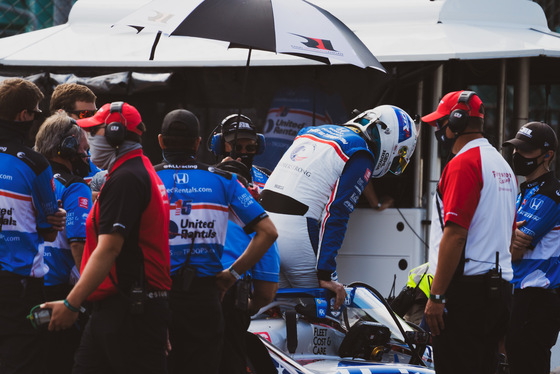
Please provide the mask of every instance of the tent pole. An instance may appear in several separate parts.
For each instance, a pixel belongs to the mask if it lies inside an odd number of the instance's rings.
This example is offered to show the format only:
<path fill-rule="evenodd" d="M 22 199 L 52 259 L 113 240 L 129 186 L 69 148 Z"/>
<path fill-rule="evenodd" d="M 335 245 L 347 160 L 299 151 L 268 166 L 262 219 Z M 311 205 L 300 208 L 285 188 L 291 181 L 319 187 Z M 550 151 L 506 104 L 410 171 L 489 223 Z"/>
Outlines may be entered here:
<path fill-rule="evenodd" d="M 430 134 L 428 141 L 429 146 L 428 147 L 429 152 L 428 157 L 428 184 L 426 192 L 428 195 L 425 202 L 426 208 L 426 214 L 427 220 L 431 220 L 432 208 L 431 202 L 435 193 L 441 174 L 441 162 L 438 153 L 438 145 L 435 136 L 436 128 L 429 126 L 430 128 L 428 133 Z M 432 110 L 436 109 L 440 100 L 443 95 L 443 76 L 444 66 L 442 63 L 435 71 L 433 75 L 432 92 L 432 96 L 430 99 Z M 429 243 L 430 237 L 430 226 L 426 224 L 425 231 L 426 242 Z M 428 255 L 429 249 L 425 248 L 425 258 L 428 259 Z"/>
<path fill-rule="evenodd" d="M 524 124 L 528 122 L 529 112 L 529 84 L 530 60 L 527 56 L 519 59 L 517 74 L 514 93 L 514 118 L 515 132 Z"/>
<path fill-rule="evenodd" d="M 504 155 L 504 151 L 501 147 L 505 139 L 506 117 L 505 119 L 506 107 L 506 87 L 507 81 L 506 77 L 507 65 L 507 59 L 501 59 L 500 63 L 498 95 L 497 101 L 498 109 L 498 140 L 497 144 L 500 145 L 502 155 Z"/>

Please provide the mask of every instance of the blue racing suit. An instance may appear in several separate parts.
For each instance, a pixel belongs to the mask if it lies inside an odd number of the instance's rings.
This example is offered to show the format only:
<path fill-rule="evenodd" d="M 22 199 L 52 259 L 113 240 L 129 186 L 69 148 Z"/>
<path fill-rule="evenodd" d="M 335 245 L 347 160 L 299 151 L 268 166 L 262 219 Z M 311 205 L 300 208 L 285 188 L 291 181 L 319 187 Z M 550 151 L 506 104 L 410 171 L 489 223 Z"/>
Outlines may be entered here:
<path fill-rule="evenodd" d="M 514 274 L 513 278 L 514 292 L 508 333 L 506 337 L 506 347 L 511 374 L 532 373 L 550 373 L 550 350 L 556 342 L 560 328 L 560 296 L 558 292 L 560 285 L 560 183 L 551 171 L 532 181 L 523 183 L 517 201 L 517 221 L 526 221 L 524 225 L 520 225 L 519 230 L 533 237 L 530 247 L 524 253 L 522 258 L 512 263 Z"/>
<path fill-rule="evenodd" d="M 66 167 L 58 163 L 51 161 L 54 174 L 55 186 L 55 192 L 57 199 L 62 202 L 62 208 L 66 210 L 67 214 L 66 226 L 65 231 L 59 234 L 54 242 L 45 245 L 44 259 L 49 268 L 48 272 L 45 276 L 45 286 L 52 286 L 60 284 L 69 284 L 71 274 L 75 265 L 70 246 L 72 242 L 85 242 L 86 234 L 85 223 L 92 205 L 91 190 L 81 178 L 72 174 Z M 79 269 L 81 264 L 77 264 Z"/>
<path fill-rule="evenodd" d="M 283 156 L 270 177 L 261 196 L 261 203 L 272 219 L 279 233 L 277 242 L 279 248 L 281 263 L 280 287 L 318 287 L 318 280 L 336 280 L 336 256 L 340 248 L 346 231 L 348 219 L 371 176 L 374 164 L 374 158 L 365 141 L 354 128 L 334 125 L 324 125 L 316 127 L 308 127 L 301 130 L 294 142 Z"/>
<path fill-rule="evenodd" d="M 529 183 L 523 183 L 517 199 L 517 221 L 526 221 L 525 225 L 519 228 L 522 232 L 533 237 L 530 250 L 526 251 L 521 260 L 513 262 L 514 277 L 512 281 L 515 289 L 522 289 L 527 287 L 556 288 L 560 287 L 560 183 L 551 171 Z"/>

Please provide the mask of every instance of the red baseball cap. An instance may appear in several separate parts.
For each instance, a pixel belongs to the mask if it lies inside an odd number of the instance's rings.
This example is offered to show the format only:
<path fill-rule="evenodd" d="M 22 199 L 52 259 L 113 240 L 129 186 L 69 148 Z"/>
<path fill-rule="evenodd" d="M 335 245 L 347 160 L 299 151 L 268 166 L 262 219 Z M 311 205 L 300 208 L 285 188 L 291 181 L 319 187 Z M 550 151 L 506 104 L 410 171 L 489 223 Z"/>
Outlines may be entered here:
<path fill-rule="evenodd" d="M 128 103 L 120 102 L 115 102 L 113 103 L 108 103 L 104 105 L 98 110 L 94 116 L 82 119 L 76 121 L 79 126 L 83 128 L 88 128 L 110 123 L 115 122 L 119 122 L 124 124 L 127 130 L 142 136 L 142 131 L 137 127 L 142 121 L 140 114 L 136 108 Z M 111 113 L 111 106 L 114 105 L 114 109 Z M 120 107 L 120 111 L 117 109 Z"/>
<path fill-rule="evenodd" d="M 445 95 L 441 100 L 436 111 L 421 118 L 422 121 L 432 126 L 436 126 L 436 121 L 446 116 L 449 116 L 452 111 L 458 109 L 462 109 L 468 112 L 469 117 L 475 117 L 484 118 L 484 107 L 482 102 L 479 97 L 475 94 L 471 96 L 467 104 L 458 102 L 460 95 L 465 91 L 454 91 Z"/>

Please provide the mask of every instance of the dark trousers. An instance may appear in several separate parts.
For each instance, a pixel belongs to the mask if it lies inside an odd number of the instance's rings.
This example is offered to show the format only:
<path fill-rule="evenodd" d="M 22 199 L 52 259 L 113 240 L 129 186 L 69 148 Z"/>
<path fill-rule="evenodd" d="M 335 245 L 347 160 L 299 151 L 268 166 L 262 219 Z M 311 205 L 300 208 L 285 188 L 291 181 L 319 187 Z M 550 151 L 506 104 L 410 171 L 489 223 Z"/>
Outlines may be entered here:
<path fill-rule="evenodd" d="M 218 373 L 223 344 L 224 326 L 220 296 L 214 277 L 195 278 L 188 291 L 182 291 L 178 284 L 182 283 L 174 280 L 170 296 L 171 320 L 171 326 L 169 332 L 172 348 L 169 358 L 169 365 L 170 373 L 203 373 L 207 374 Z"/>
<path fill-rule="evenodd" d="M 510 324 L 506 341 L 507 355 L 511 374 L 548 374 L 550 370 L 551 349 L 556 343 L 560 327 L 560 296 L 551 290 L 539 288 L 516 289 L 514 293 Z"/>
<path fill-rule="evenodd" d="M 500 285 L 498 295 L 489 294 L 488 285 L 483 275 L 475 277 L 463 277 L 452 281 L 446 293 L 447 298 L 446 309 L 444 316 L 445 327 L 439 336 L 433 336 L 433 343 L 436 374 L 494 374 L 497 367 L 497 350 L 499 341 L 505 336 L 507 328 L 511 295 L 511 285 L 504 281 L 499 281 Z"/>
<path fill-rule="evenodd" d="M 45 301 L 43 283 L 43 279 L 25 277 L 0 270 L 0 374 L 12 373 L 25 374 L 39 374 L 44 372 L 44 343 L 45 329 L 34 329 L 26 317 L 34 306 L 38 305 Z"/>
<path fill-rule="evenodd" d="M 46 343 L 45 347 L 46 355 L 46 370 L 47 374 L 71 374 L 74 363 L 74 355 L 80 343 L 82 329 L 85 324 L 79 325 L 85 316 L 80 315 L 79 319 L 75 325 L 70 328 L 65 330 L 48 332 L 46 336 Z M 46 299 L 50 301 L 59 300 L 64 300 L 73 287 L 68 284 L 61 284 L 52 286 L 45 286 L 45 291 Z"/>
<path fill-rule="evenodd" d="M 92 313 L 83 333 L 80 345 L 75 356 L 74 374 L 112 373 L 116 374 L 125 373 L 149 373 L 158 374 L 167 373 L 166 353 L 167 333 L 169 314 L 168 303 L 166 299 L 147 299 L 144 304 L 143 313 L 135 314 L 130 312 L 130 302 L 121 295 L 116 295 L 93 303 Z"/>
<path fill-rule="evenodd" d="M 235 305 L 236 294 L 235 290 L 236 284 L 225 294 L 222 304 L 225 324 L 224 345 L 220 368 L 220 373 L 225 374 L 246 374 L 248 365 L 247 356 L 246 333 L 250 323 L 250 315 L 248 311 L 239 310 Z"/>

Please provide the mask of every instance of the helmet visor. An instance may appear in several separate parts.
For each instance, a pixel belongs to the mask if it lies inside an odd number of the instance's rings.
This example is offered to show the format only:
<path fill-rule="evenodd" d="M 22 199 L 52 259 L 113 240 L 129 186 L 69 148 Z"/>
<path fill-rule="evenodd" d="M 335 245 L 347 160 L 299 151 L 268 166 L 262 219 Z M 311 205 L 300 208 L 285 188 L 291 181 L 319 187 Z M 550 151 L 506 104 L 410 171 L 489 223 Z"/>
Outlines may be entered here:
<path fill-rule="evenodd" d="M 408 160 L 407 156 L 408 152 L 408 147 L 404 146 L 399 149 L 398 154 L 393 160 L 391 165 L 389 171 L 395 175 L 400 175 L 405 169 L 408 164 Z"/>

